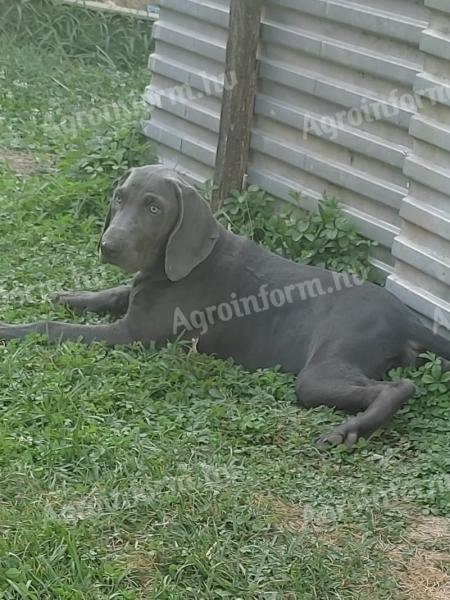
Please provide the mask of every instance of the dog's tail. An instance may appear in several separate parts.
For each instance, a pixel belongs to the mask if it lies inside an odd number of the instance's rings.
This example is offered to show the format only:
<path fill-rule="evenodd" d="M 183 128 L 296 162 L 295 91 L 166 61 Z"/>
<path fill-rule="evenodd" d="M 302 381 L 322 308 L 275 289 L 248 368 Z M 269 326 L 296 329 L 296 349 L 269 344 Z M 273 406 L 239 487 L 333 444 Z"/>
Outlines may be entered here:
<path fill-rule="evenodd" d="M 450 361 L 450 341 L 427 327 L 417 319 L 413 319 L 412 332 L 412 337 L 413 341 L 419 344 L 424 350 L 432 352 L 445 359 Z"/>

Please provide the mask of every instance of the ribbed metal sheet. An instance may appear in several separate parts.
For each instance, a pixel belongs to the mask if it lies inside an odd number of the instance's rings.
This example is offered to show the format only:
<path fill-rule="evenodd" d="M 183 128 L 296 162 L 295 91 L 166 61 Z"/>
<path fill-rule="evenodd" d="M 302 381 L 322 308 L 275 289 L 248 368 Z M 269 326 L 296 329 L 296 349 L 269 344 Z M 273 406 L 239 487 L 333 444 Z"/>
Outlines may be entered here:
<path fill-rule="evenodd" d="M 413 142 L 407 130 L 415 110 L 407 105 L 399 105 L 398 98 L 406 93 L 411 94 L 416 75 L 422 70 L 423 56 L 419 49 L 422 30 L 428 26 L 427 9 L 419 4 L 408 10 L 409 2 L 382 3 L 378 0 L 351 2 L 347 0 L 270 0 L 267 4 L 263 26 L 260 65 L 260 92 L 256 104 L 255 132 L 253 137 L 250 175 L 253 182 L 290 201 L 289 190 L 302 190 L 301 206 L 308 209 L 314 207 L 321 195 L 336 196 L 362 232 L 379 242 L 380 246 L 374 257 L 375 264 L 385 277 L 393 271 L 391 247 L 400 230 L 399 210 L 403 199 L 408 193 L 408 179 L 402 168 Z M 372 115 L 371 122 L 353 109 L 360 107 Z M 324 117 L 335 119 L 337 127 L 327 128 Z M 391 10 L 391 4 L 397 5 L 397 10 Z"/>
<path fill-rule="evenodd" d="M 381 275 L 388 278 L 388 287 L 419 312 L 432 319 L 437 311 L 450 321 L 450 273 L 450 0 L 266 0 L 259 60 L 259 89 L 256 101 L 248 180 L 276 196 L 307 210 L 315 209 L 322 195 L 336 196 L 361 232 L 380 243 L 371 260 Z M 147 134 L 159 143 L 161 159 L 177 167 L 199 182 L 212 177 L 218 137 L 229 7 L 229 0 L 162 0 L 160 18 L 155 28 L 156 49 L 150 60 L 152 83 L 146 90 L 147 101 L 156 108 L 145 126 Z M 291 191 L 301 192 L 298 201 L 292 198 Z M 182 85 L 189 86 L 190 93 L 179 92 Z M 419 109 L 412 100 L 419 98 Z"/>
<path fill-rule="evenodd" d="M 160 158 L 189 175 L 194 181 L 201 182 L 210 178 L 213 172 L 217 145 L 224 80 L 224 67 L 229 16 L 229 0 L 161 0 L 160 20 L 154 25 L 155 53 L 150 57 L 149 66 L 153 75 L 151 85 L 145 90 L 145 100 L 153 108 L 151 119 L 144 124 L 144 132 L 158 143 Z"/>
<path fill-rule="evenodd" d="M 424 56 L 424 70 L 417 75 L 413 88 L 423 97 L 417 113 L 411 120 L 409 132 L 414 142 L 412 150 L 405 161 L 403 171 L 410 181 L 409 193 L 402 202 L 400 214 L 403 220 L 400 234 L 393 245 L 393 255 L 396 259 L 396 271 L 386 282 L 389 289 L 430 320 L 445 325 L 450 329 L 450 34 L 450 2 L 446 0 L 426 0 L 425 4 L 431 9 L 430 24 L 423 31 L 419 43 Z M 431 87 L 433 91 L 427 91 L 427 87 Z"/>

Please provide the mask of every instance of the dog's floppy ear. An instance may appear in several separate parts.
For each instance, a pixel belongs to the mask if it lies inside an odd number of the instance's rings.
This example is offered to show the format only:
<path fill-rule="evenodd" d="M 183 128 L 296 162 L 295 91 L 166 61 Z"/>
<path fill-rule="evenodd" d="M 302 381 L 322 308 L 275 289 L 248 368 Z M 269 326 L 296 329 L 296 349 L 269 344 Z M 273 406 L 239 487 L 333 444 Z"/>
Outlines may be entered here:
<path fill-rule="evenodd" d="M 178 201 L 179 214 L 177 223 L 169 238 L 166 248 L 165 265 L 165 271 L 168 278 L 174 282 L 184 278 L 210 255 L 219 237 L 219 228 L 206 202 L 202 199 L 194 188 L 180 178 L 170 179 L 175 191 Z"/>

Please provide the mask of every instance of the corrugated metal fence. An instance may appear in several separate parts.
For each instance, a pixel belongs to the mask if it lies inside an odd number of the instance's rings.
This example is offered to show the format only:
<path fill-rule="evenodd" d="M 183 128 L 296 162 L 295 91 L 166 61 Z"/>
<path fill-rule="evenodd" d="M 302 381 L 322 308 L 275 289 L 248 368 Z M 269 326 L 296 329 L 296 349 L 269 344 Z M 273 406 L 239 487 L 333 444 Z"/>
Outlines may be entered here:
<path fill-rule="evenodd" d="M 450 324 L 450 0 L 267 0 L 262 24 L 259 63 L 259 84 L 251 146 L 249 180 L 277 197 L 293 203 L 292 190 L 301 193 L 297 204 L 307 210 L 314 209 L 323 194 L 337 197 L 362 233 L 379 242 L 372 259 L 379 272 L 388 278 L 387 287 L 427 318 Z M 229 0 L 161 0 L 161 15 L 154 29 L 156 49 L 149 62 L 153 77 L 145 98 L 154 108 L 151 118 L 145 125 L 147 135 L 158 142 L 161 160 L 175 165 L 198 182 L 212 177 L 217 147 L 223 86 L 234 83 L 223 78 L 228 26 Z"/>

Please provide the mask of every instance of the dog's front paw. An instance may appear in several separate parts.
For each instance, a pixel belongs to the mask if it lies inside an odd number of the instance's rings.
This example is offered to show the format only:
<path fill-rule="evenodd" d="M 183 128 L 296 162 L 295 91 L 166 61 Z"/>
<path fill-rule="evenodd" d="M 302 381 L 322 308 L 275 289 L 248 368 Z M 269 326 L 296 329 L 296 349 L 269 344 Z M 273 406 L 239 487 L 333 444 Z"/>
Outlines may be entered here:
<path fill-rule="evenodd" d="M 0 321 L 0 343 L 3 343 L 11 339 L 12 339 L 11 332 L 12 326 L 4 322 Z"/>
<path fill-rule="evenodd" d="M 87 309 L 87 302 L 89 298 L 89 294 L 81 292 L 68 292 L 62 291 L 53 295 L 51 298 L 52 303 L 59 306 L 65 306 L 69 308 L 75 312 L 85 312 Z"/>
<path fill-rule="evenodd" d="M 66 305 L 70 298 L 71 294 L 67 292 L 61 291 L 51 295 L 50 299 L 53 304 L 58 305 Z"/>

